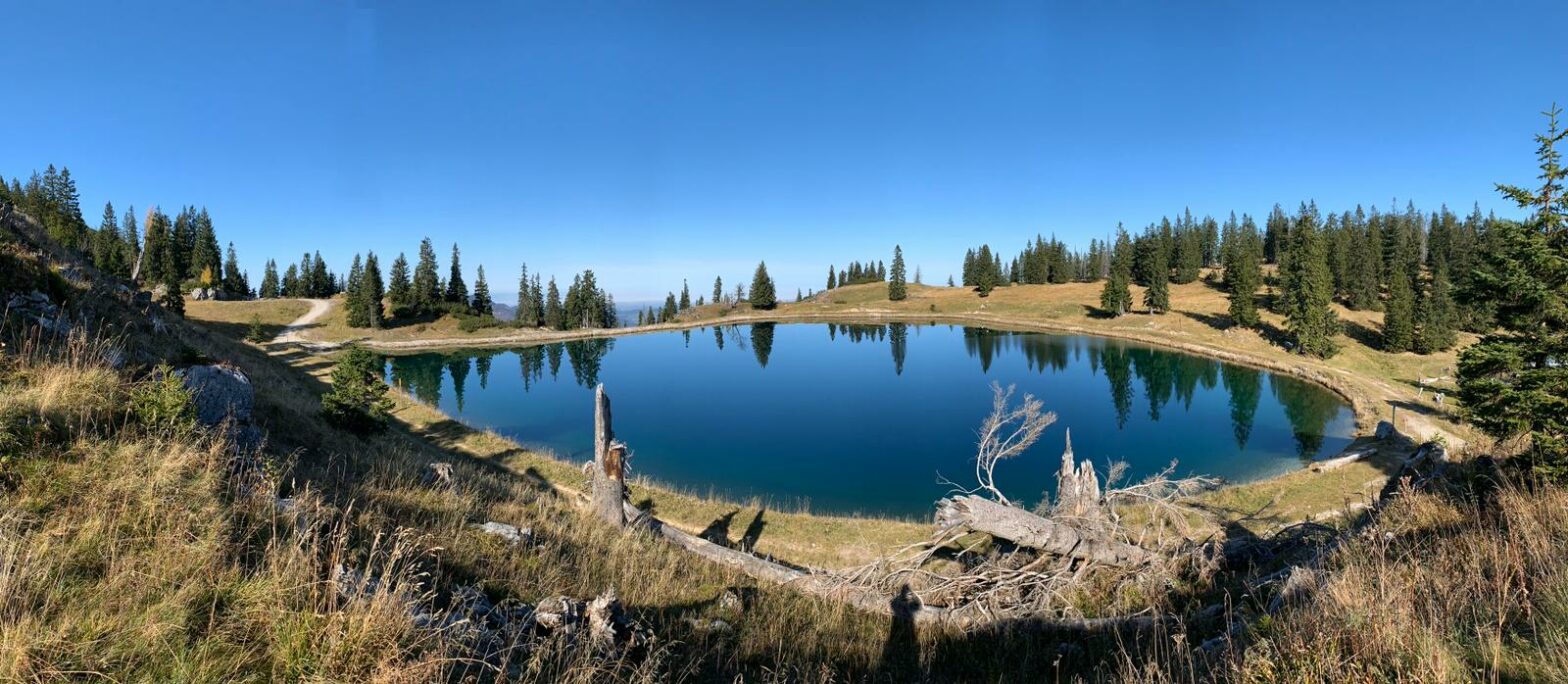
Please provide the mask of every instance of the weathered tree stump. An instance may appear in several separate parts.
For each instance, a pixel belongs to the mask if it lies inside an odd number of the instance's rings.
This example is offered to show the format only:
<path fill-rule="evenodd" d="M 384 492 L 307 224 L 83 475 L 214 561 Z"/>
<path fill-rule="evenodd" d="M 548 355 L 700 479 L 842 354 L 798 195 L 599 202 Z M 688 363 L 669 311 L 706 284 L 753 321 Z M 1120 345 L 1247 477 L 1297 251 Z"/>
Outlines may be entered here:
<path fill-rule="evenodd" d="M 627 520 L 623 507 L 625 495 L 625 466 L 626 446 L 614 441 L 610 402 L 603 385 L 599 384 L 595 391 L 595 430 L 594 463 L 591 469 L 591 508 L 598 517 L 618 527 L 624 527 Z"/>

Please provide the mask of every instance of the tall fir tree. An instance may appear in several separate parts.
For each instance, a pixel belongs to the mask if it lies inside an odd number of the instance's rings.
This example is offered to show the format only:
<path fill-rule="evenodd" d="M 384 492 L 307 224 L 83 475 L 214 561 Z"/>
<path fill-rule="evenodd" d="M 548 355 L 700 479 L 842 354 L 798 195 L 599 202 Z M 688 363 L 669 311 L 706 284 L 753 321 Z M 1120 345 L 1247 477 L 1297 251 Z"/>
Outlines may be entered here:
<path fill-rule="evenodd" d="M 412 285 L 413 306 L 424 312 L 432 312 L 443 298 L 438 270 L 437 255 L 428 236 L 421 241 L 418 259 L 414 272 Z"/>
<path fill-rule="evenodd" d="M 901 301 L 907 299 L 906 268 L 900 245 L 895 245 L 892 266 L 889 274 L 888 295 L 890 301 Z"/>
<path fill-rule="evenodd" d="M 494 313 L 493 304 L 482 264 L 477 268 L 477 273 L 471 307 L 474 315 L 484 317 L 493 317 Z"/>
<path fill-rule="evenodd" d="M 1117 238 L 1111 254 L 1111 262 L 1109 274 L 1101 293 L 1100 308 L 1106 314 L 1113 317 L 1118 317 L 1128 312 L 1133 306 L 1132 294 L 1130 289 L 1133 266 L 1133 247 L 1132 242 L 1125 229 L 1118 224 Z"/>
<path fill-rule="evenodd" d="M 712 303 L 717 304 L 722 304 L 723 294 L 723 288 L 722 277 L 716 277 L 714 281 Z"/>
<path fill-rule="evenodd" d="M 361 290 L 361 297 L 366 310 L 365 319 L 368 326 L 374 329 L 380 329 L 385 327 L 386 318 L 383 307 L 383 301 L 386 295 L 386 291 L 379 266 L 379 262 L 374 252 L 368 252 L 366 258 L 362 275 Z"/>
<path fill-rule="evenodd" d="M 523 328 L 534 328 L 538 326 L 539 312 L 534 309 L 534 296 L 531 290 L 532 286 L 526 262 L 521 267 L 514 324 Z"/>
<path fill-rule="evenodd" d="M 560 293 L 553 276 L 549 282 L 544 309 L 544 323 L 545 327 L 556 330 L 565 330 L 565 318 Z"/>
<path fill-rule="evenodd" d="M 687 281 L 683 278 L 683 284 L 678 305 L 680 310 L 684 311 L 691 308 L 692 304 L 689 288 Z"/>
<path fill-rule="evenodd" d="M 1246 223 L 1237 228 L 1233 246 L 1227 253 L 1228 261 L 1224 264 L 1225 274 L 1225 283 L 1229 299 L 1228 312 L 1233 324 L 1247 327 L 1256 327 L 1260 322 L 1255 296 L 1262 279 L 1261 264 L 1263 245 L 1249 217 Z"/>
<path fill-rule="evenodd" d="M 1459 319 L 1452 296 L 1446 263 L 1439 259 L 1432 275 L 1432 281 L 1422 297 L 1417 318 L 1419 327 L 1416 340 L 1415 349 L 1418 353 L 1429 354 L 1450 349 L 1456 344 Z"/>
<path fill-rule="evenodd" d="M 1162 245 L 1155 244 L 1149 255 L 1148 268 L 1148 284 L 1143 296 L 1143 303 L 1150 313 L 1159 314 L 1166 313 L 1170 307 L 1168 252 Z M 1158 238 L 1154 239 L 1158 244 Z"/>
<path fill-rule="evenodd" d="M 1338 353 L 1338 345 L 1333 339 L 1340 331 L 1338 319 L 1332 308 L 1333 284 L 1327 261 L 1327 248 L 1318 224 L 1319 218 L 1315 205 L 1303 204 L 1294 223 L 1289 229 L 1288 247 L 1282 267 L 1281 282 L 1287 331 L 1299 353 L 1326 358 Z"/>
<path fill-rule="evenodd" d="M 460 253 L 458 246 L 455 242 L 452 249 L 449 275 L 446 282 L 445 301 L 449 303 L 466 307 L 469 301 L 469 293 L 461 272 Z"/>
<path fill-rule="evenodd" d="M 1459 393 L 1467 418 L 1490 436 L 1500 440 L 1522 439 L 1526 443 L 1525 462 L 1541 477 L 1559 481 L 1568 480 L 1568 325 L 1568 197 L 1563 188 L 1568 175 L 1556 146 L 1568 138 L 1568 130 L 1558 128 L 1559 109 L 1555 104 L 1546 112 L 1548 131 L 1536 136 L 1540 185 L 1537 189 L 1498 184 L 1498 191 L 1532 214 L 1524 223 L 1500 222 L 1492 231 L 1490 248 L 1482 251 L 1471 292 L 1494 307 L 1497 327 L 1460 353 L 1458 377 Z"/>
<path fill-rule="evenodd" d="M 281 287 L 275 259 L 268 259 L 264 270 L 264 274 L 258 292 L 258 296 L 263 299 L 274 299 L 279 297 L 281 293 Z"/>
<path fill-rule="evenodd" d="M 759 262 L 752 281 L 749 303 L 754 309 L 770 310 L 776 307 L 777 302 L 774 283 L 767 271 L 765 262 Z"/>
<path fill-rule="evenodd" d="M 387 297 L 391 307 L 391 312 L 394 317 L 399 315 L 413 304 L 413 289 L 408 261 L 403 253 L 399 253 L 391 267 L 388 279 Z"/>
<path fill-rule="evenodd" d="M 828 272 L 826 287 L 827 290 L 831 290 L 836 288 L 838 284 L 837 279 L 837 273 L 834 266 L 830 264 Z"/>
<path fill-rule="evenodd" d="M 348 326 L 358 328 L 369 327 L 368 312 L 368 301 L 365 295 L 363 285 L 363 264 L 359 254 L 355 254 L 347 278 L 345 292 L 345 314 Z"/>
<path fill-rule="evenodd" d="M 230 242 L 227 247 L 224 260 L 222 282 L 221 287 L 231 298 L 244 299 L 249 297 L 249 284 L 238 266 L 236 251 L 233 242 Z"/>

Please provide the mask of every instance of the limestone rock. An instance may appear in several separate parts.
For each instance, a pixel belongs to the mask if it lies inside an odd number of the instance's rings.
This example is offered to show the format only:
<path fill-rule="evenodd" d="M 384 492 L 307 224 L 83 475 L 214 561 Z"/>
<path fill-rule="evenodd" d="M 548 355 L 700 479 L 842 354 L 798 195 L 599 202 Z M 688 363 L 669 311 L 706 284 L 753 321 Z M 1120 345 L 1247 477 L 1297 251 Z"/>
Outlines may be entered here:
<path fill-rule="evenodd" d="M 213 426 L 231 418 L 237 424 L 248 424 L 251 418 L 254 401 L 254 389 L 248 378 L 236 367 L 220 365 L 206 365 L 184 368 L 176 372 L 192 395 L 192 400 L 198 421 L 205 425 Z"/>
<path fill-rule="evenodd" d="M 493 521 L 489 521 L 476 527 L 481 532 L 485 534 L 495 536 L 513 545 L 525 544 L 531 541 L 533 537 L 533 529 L 526 527 L 520 528 L 513 525 Z"/>

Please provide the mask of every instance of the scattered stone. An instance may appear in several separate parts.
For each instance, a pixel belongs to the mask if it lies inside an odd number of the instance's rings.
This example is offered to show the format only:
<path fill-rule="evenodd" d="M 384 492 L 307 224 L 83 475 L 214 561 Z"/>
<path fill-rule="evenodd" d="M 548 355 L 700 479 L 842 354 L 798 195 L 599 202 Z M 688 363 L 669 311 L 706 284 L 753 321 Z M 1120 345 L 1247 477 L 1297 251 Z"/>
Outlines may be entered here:
<path fill-rule="evenodd" d="M 421 475 L 421 484 L 428 487 L 454 488 L 455 484 L 452 464 L 443 462 L 428 463 L 424 468 Z"/>
<path fill-rule="evenodd" d="M 6 300 L 5 311 L 34 323 L 47 332 L 63 336 L 71 331 L 71 322 L 60 307 L 51 301 L 48 295 L 37 290 L 25 294 L 21 293 L 14 294 Z"/>
<path fill-rule="evenodd" d="M 717 606 L 721 610 L 737 614 L 743 614 L 749 606 L 752 592 L 744 589 L 733 588 L 723 590 L 717 600 Z"/>
<path fill-rule="evenodd" d="M 527 527 L 520 528 L 513 525 L 493 521 L 489 521 L 481 525 L 476 526 L 480 532 L 500 538 L 513 545 L 518 545 L 531 542 L 533 538 L 533 530 Z"/>
<path fill-rule="evenodd" d="M 217 425 L 230 418 L 237 424 L 249 424 L 254 400 L 254 390 L 248 378 L 239 369 L 224 365 L 191 366 L 175 372 L 182 379 L 185 387 L 191 392 L 197 418 L 202 424 L 210 426 Z"/>
<path fill-rule="evenodd" d="M 734 632 L 734 628 L 730 623 L 720 619 L 710 619 L 704 620 L 696 618 L 687 618 L 686 622 L 696 631 L 720 634 L 729 634 Z"/>

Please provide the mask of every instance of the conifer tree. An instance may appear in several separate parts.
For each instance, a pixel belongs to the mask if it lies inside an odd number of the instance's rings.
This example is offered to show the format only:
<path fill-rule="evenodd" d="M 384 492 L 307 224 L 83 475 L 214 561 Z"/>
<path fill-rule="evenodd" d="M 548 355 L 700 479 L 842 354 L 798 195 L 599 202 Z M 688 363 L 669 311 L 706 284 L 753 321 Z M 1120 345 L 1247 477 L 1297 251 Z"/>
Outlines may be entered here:
<path fill-rule="evenodd" d="M 1524 461 L 1541 477 L 1559 481 L 1568 479 L 1568 377 L 1564 363 L 1568 342 L 1568 197 L 1563 188 L 1568 175 L 1556 146 L 1568 138 L 1568 131 L 1558 127 L 1559 108 L 1554 104 L 1544 115 L 1549 119 L 1546 133 L 1536 136 L 1541 185 L 1536 189 L 1501 184 L 1496 187 L 1504 196 L 1533 213 L 1524 223 L 1500 222 L 1491 231 L 1489 249 L 1480 251 L 1481 263 L 1474 271 L 1473 293 L 1495 308 L 1497 328 L 1460 354 L 1458 374 L 1459 393 L 1468 419 L 1497 440 L 1521 438 L 1529 444 Z"/>
<path fill-rule="evenodd" d="M 345 315 L 347 323 L 350 327 L 368 327 L 368 301 L 364 294 L 363 281 L 363 266 L 360 255 L 355 254 L 346 282 Z"/>
<path fill-rule="evenodd" d="M 1281 275 L 1286 329 L 1299 353 L 1325 358 L 1336 354 L 1339 348 L 1332 338 L 1339 333 L 1339 322 L 1331 306 L 1333 299 L 1332 276 L 1328 268 L 1326 246 L 1319 227 L 1316 207 L 1303 204 L 1297 219 L 1289 229 L 1287 249 Z"/>
<path fill-rule="evenodd" d="M 447 280 L 445 294 L 445 302 L 461 305 L 466 308 L 469 300 L 469 293 L 461 272 L 459 247 L 454 243 L 452 249 L 450 272 Z"/>
<path fill-rule="evenodd" d="M 687 281 L 683 278 L 683 285 L 678 305 L 681 312 L 691 308 L 691 300 L 689 288 Z"/>
<path fill-rule="evenodd" d="M 1451 293 L 1446 264 L 1439 260 L 1432 276 L 1432 281 L 1421 300 L 1417 321 L 1419 326 L 1414 350 L 1423 355 L 1451 349 L 1457 341 L 1458 317 Z"/>
<path fill-rule="evenodd" d="M 901 301 L 907 298 L 907 292 L 905 263 L 900 246 L 895 244 L 895 248 L 888 289 L 890 301 Z"/>
<path fill-rule="evenodd" d="M 485 275 L 483 265 L 478 266 L 471 308 L 475 316 L 483 317 L 493 317 L 493 305 Z"/>
<path fill-rule="evenodd" d="M 181 284 L 179 279 L 171 268 L 164 275 L 163 284 L 165 291 L 158 303 L 166 310 L 183 318 L 185 312 L 184 303 L 184 296 L 181 290 Z"/>
<path fill-rule="evenodd" d="M 565 316 L 560 294 L 553 276 L 549 282 L 544 311 L 544 321 L 545 327 L 556 330 L 565 330 Z"/>
<path fill-rule="evenodd" d="M 425 313 L 431 311 L 443 298 L 438 271 L 437 256 L 429 237 L 422 240 L 412 282 L 413 305 Z"/>
<path fill-rule="evenodd" d="M 368 327 L 375 329 L 380 329 L 384 327 L 386 318 L 383 308 L 383 300 L 386 294 L 384 283 L 379 267 L 379 262 L 374 252 L 368 252 L 364 265 L 364 270 L 361 277 L 361 297 L 366 311 L 365 318 Z"/>
<path fill-rule="evenodd" d="M 830 265 L 828 270 L 828 274 L 826 286 L 826 289 L 830 290 L 837 287 L 837 274 L 834 266 Z"/>
<path fill-rule="evenodd" d="M 1118 317 L 1128 312 L 1133 305 L 1130 287 L 1131 283 L 1133 263 L 1133 248 L 1131 240 L 1124 228 L 1119 225 L 1117 239 L 1112 253 L 1110 273 L 1102 290 L 1100 301 L 1101 310 L 1109 316 Z"/>
<path fill-rule="evenodd" d="M 336 287 L 323 259 L 318 251 L 314 254 L 311 266 L 310 281 L 311 297 L 320 298 L 332 297 L 335 293 Z"/>
<path fill-rule="evenodd" d="M 765 262 L 759 262 L 751 285 L 749 303 L 754 309 L 771 310 L 777 305 L 774 283 L 767 271 Z"/>
<path fill-rule="evenodd" d="M 987 297 L 994 288 L 1002 283 L 1002 276 L 998 259 L 992 253 L 988 245 L 982 245 L 975 253 L 972 267 L 974 283 L 981 297 Z"/>
<path fill-rule="evenodd" d="M 227 248 L 223 268 L 222 289 L 232 297 L 237 298 L 249 298 L 249 285 L 246 278 L 239 268 L 235 248 L 231 241 Z"/>
<path fill-rule="evenodd" d="M 723 285 L 721 277 L 716 277 L 714 282 L 712 303 L 717 304 L 722 303 L 723 293 Z"/>
<path fill-rule="evenodd" d="M 659 315 L 660 322 L 669 322 L 675 320 L 679 312 L 678 304 L 674 293 L 668 293 L 662 309 Z"/>
<path fill-rule="evenodd" d="M 258 292 L 258 296 L 263 299 L 271 299 L 280 297 L 280 286 L 279 277 L 275 260 L 269 259 L 266 264 L 262 281 Z"/>
<path fill-rule="evenodd" d="M 298 275 L 298 265 L 290 264 L 286 270 L 280 281 L 280 291 L 282 295 L 287 297 L 296 298 L 304 296 L 302 292 L 300 279 Z"/>
<path fill-rule="evenodd" d="M 533 286 L 529 276 L 527 266 L 525 262 L 521 267 L 514 324 L 523 328 L 534 328 L 538 326 L 540 312 L 534 308 L 534 295 L 532 291 Z"/>
<path fill-rule="evenodd" d="M 1158 244 L 1158 239 L 1154 238 L 1156 243 L 1149 254 L 1148 267 L 1148 285 L 1143 296 L 1143 303 L 1150 313 L 1159 314 L 1167 313 L 1170 305 L 1169 294 L 1169 268 L 1167 259 L 1168 251 Z"/>
<path fill-rule="evenodd" d="M 124 261 L 126 274 L 130 275 L 134 273 L 136 263 L 140 257 L 142 242 L 133 207 L 127 209 L 122 220 L 123 242 L 126 251 Z"/>
<path fill-rule="evenodd" d="M 145 245 L 142 251 L 139 276 L 144 283 L 161 283 L 165 281 L 164 269 L 166 246 L 168 238 L 168 217 L 156 207 L 148 209 L 144 223 Z"/>
<path fill-rule="evenodd" d="M 403 253 L 399 253 L 392 265 L 389 273 L 387 293 L 393 316 L 398 316 L 399 312 L 405 310 L 413 304 L 413 292 L 408 261 Z"/>
<path fill-rule="evenodd" d="M 1255 227 L 1248 219 L 1247 224 L 1237 230 L 1233 246 L 1227 253 L 1228 260 L 1225 264 L 1225 282 L 1229 298 L 1228 313 L 1234 324 L 1246 327 L 1255 327 L 1260 322 L 1255 299 L 1256 291 L 1262 280 L 1261 268 L 1262 244 Z"/>

